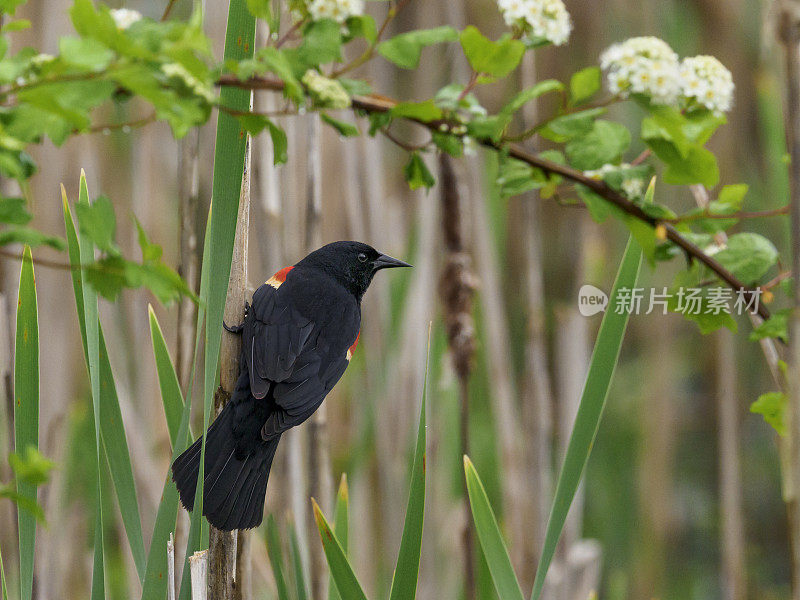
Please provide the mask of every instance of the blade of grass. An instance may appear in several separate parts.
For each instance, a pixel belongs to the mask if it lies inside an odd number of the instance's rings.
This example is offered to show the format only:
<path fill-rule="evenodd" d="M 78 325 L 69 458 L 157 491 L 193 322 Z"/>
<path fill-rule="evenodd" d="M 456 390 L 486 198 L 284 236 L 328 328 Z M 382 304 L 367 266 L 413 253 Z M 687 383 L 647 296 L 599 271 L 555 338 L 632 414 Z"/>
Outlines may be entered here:
<path fill-rule="evenodd" d="M 349 494 L 346 474 L 343 473 L 340 481 L 334 511 L 334 530 L 346 555 L 348 554 L 349 522 Z M 332 577 L 329 577 L 329 600 L 341 600 Z"/>
<path fill-rule="evenodd" d="M 205 332 L 203 437 L 199 474 L 192 518 L 200 521 L 200 540 L 189 540 L 205 545 L 208 535 L 208 523 L 202 517 L 205 452 L 205 432 L 208 427 L 215 388 L 219 357 L 223 314 L 230 274 L 247 139 L 237 119 L 226 111 L 220 111 L 218 116 L 212 184 L 212 201 L 214 209 L 211 213 L 209 253 L 204 253 L 203 262 L 209 261 L 208 277 L 205 301 L 207 314 Z M 254 52 L 255 19 L 248 9 L 246 0 L 230 0 L 224 52 L 224 60 L 240 60 L 252 57 Z M 220 94 L 220 103 L 233 111 L 249 111 L 251 91 L 230 87 L 223 87 Z"/>
<path fill-rule="evenodd" d="M 426 479 L 426 404 L 428 369 L 430 354 L 430 342 L 431 328 L 429 324 L 425 372 L 418 430 L 405 521 L 397 562 L 391 586 L 390 600 L 413 600 L 416 595 L 417 584 L 420 560 L 423 528 Z"/>
<path fill-rule="evenodd" d="M 87 353 L 87 360 L 94 417 L 95 450 L 94 476 L 97 486 L 95 521 L 93 570 L 92 576 L 91 593 L 92 600 L 105 598 L 103 520 L 102 513 L 101 438 L 99 356 L 99 324 L 97 291 L 87 283 L 86 278 L 81 278 L 81 290 L 83 298 L 84 325 Z M 80 264 L 88 264 L 94 260 L 94 246 L 89 238 L 79 232 L 78 238 L 79 244 Z M 88 191 L 84 171 L 81 170 L 78 205 L 89 205 Z"/>
<path fill-rule="evenodd" d="M 21 457 L 28 446 L 38 449 L 39 409 L 39 339 L 36 288 L 31 249 L 26 245 L 24 249 L 20 275 L 16 330 L 14 373 L 14 449 Z M 32 595 L 36 529 L 36 519 L 30 512 L 18 509 L 19 548 L 20 566 L 20 599 L 29 600 Z M 35 503 L 37 502 L 37 489 L 35 485 L 22 481 L 17 478 L 17 493 Z"/>
<path fill-rule="evenodd" d="M 484 487 L 470 459 L 465 454 L 464 459 L 464 466 L 469 500 L 478 539 L 489 569 L 499 600 L 523 600 L 523 595 L 517 578 L 514 572 L 508 552 L 493 511 Z"/>
<path fill-rule="evenodd" d="M 145 577 L 146 562 L 143 537 L 135 483 L 118 396 L 102 327 L 98 322 L 99 349 L 100 407 L 100 428 L 102 447 L 108 462 L 123 524 L 140 581 Z M 62 197 L 69 257 L 71 265 L 75 267 L 81 264 L 80 247 L 76 229 L 63 188 Z M 82 271 L 74 267 L 71 272 L 86 363 L 89 364 L 89 358 L 85 322 Z"/>
<path fill-rule="evenodd" d="M 308 587 L 307 580 L 303 566 L 302 558 L 296 528 L 291 520 L 288 526 L 289 532 L 290 550 L 293 566 L 293 571 L 296 595 L 297 600 L 308 600 Z"/>
<path fill-rule="evenodd" d="M 542 554 L 537 570 L 531 596 L 531 600 L 539 600 L 544 584 L 545 577 L 555 552 L 558 541 L 589 456 L 600 423 L 610 384 L 616 365 L 629 316 L 627 311 L 616 312 L 617 300 L 620 289 L 635 287 L 641 263 L 642 252 L 640 246 L 633 239 L 629 239 L 610 297 L 607 310 L 603 318 L 593 351 L 582 396 L 558 481 L 546 531 Z"/>
<path fill-rule="evenodd" d="M 172 448 L 178 445 L 178 436 L 185 406 L 184 400 L 174 365 L 170 355 L 166 341 L 152 305 L 148 305 L 148 310 L 152 343 L 157 372 L 164 410 Z"/>
<path fill-rule="evenodd" d="M 152 342 L 158 377 L 172 449 L 172 463 L 188 445 L 189 431 L 189 417 L 188 404 L 184 402 L 177 376 L 167 345 L 153 308 L 148 308 Z M 167 556 L 164 550 L 176 523 L 179 500 L 177 489 L 172 482 L 170 470 L 168 468 L 151 540 L 142 594 L 142 600 L 159 600 L 164 598 L 170 579 L 164 575 L 168 572 Z"/>
<path fill-rule="evenodd" d="M 284 575 L 285 568 L 279 532 L 274 516 L 270 515 L 267 520 L 266 527 L 266 545 L 268 556 L 276 584 L 279 600 L 290 600 L 287 584 Z"/>
<path fill-rule="evenodd" d="M 187 400 L 185 403 L 181 423 L 185 420 L 188 426 L 193 394 L 193 388 L 197 364 L 197 358 L 204 337 L 201 332 L 205 317 L 205 299 L 208 295 L 209 278 L 208 274 L 210 263 L 204 260 L 201 265 L 200 302 L 198 307 L 196 327 L 196 337 L 193 355 L 191 372 L 185 396 Z M 191 582 L 189 560 L 191 553 L 187 550 L 199 544 L 200 536 L 200 518 L 192 515 L 187 543 L 187 549 L 181 581 L 179 596 L 180 600 L 187 600 L 191 593 Z M 209 252 L 210 238 L 209 232 L 211 221 L 212 204 L 209 208 L 203 244 L 203 256 L 208 256 Z M 168 471 L 168 485 L 171 485 Z"/>
<path fill-rule="evenodd" d="M 9 599 L 7 587 L 2 556 L 2 552 L 0 550 L 0 590 L 2 593 L 2 599 L 5 600 Z"/>
<path fill-rule="evenodd" d="M 325 554 L 333 580 L 341 597 L 350 600 L 366 600 L 366 596 L 345 554 L 343 549 L 323 514 L 316 501 L 312 498 L 314 514 Z"/>

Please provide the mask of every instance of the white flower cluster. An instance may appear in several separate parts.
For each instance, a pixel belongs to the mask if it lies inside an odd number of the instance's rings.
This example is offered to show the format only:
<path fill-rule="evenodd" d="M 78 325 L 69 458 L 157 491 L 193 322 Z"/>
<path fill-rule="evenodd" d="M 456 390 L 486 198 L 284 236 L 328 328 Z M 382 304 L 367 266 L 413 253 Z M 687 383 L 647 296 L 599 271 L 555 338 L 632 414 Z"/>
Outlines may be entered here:
<path fill-rule="evenodd" d="M 721 112 L 729 111 L 733 102 L 734 85 L 731 73 L 719 60 L 712 56 L 696 56 L 683 59 L 681 66 L 682 93 L 689 101 L 693 100 L 711 110 Z"/>
<path fill-rule="evenodd" d="M 686 58 L 681 62 L 678 56 L 666 42 L 654 37 L 636 37 L 611 46 L 600 55 L 600 66 L 607 74 L 607 86 L 611 93 L 625 97 L 632 93 L 647 95 L 653 103 L 685 106 L 695 103 L 715 111 L 724 112 L 730 110 L 733 100 L 734 84 L 730 73 L 715 57 L 701 56 Z"/>
<path fill-rule="evenodd" d="M 131 26 L 134 23 L 142 19 L 142 14 L 135 10 L 124 8 L 117 9 L 112 9 L 109 11 L 118 29 L 124 30 Z"/>
<path fill-rule="evenodd" d="M 363 14 L 364 8 L 364 4 L 363 0 L 311 0 L 308 4 L 308 10 L 311 16 L 312 20 L 331 19 L 339 23 L 344 23 L 348 18 Z"/>
<path fill-rule="evenodd" d="M 629 199 L 637 199 L 644 193 L 645 187 L 645 180 L 638 177 L 625 177 L 621 184 L 621 190 Z M 623 163 L 619 165 L 606 164 L 598 169 L 584 171 L 584 175 L 593 179 L 599 180 L 603 180 L 607 174 L 617 171 L 622 171 L 633 168 L 633 164 Z"/>
<path fill-rule="evenodd" d="M 563 45 L 568 40 L 572 27 L 571 19 L 562 0 L 497 0 L 499 8 L 507 25 L 512 26 L 516 25 L 530 31 L 530 37 L 537 39 L 544 39 L 558 46 Z"/>
<path fill-rule="evenodd" d="M 680 96 L 680 66 L 678 55 L 663 41 L 654 37 L 636 37 L 611 46 L 600 55 L 601 68 L 607 71 L 608 88 L 612 93 L 624 96 L 634 93 L 648 95 L 656 104 L 674 104 Z"/>

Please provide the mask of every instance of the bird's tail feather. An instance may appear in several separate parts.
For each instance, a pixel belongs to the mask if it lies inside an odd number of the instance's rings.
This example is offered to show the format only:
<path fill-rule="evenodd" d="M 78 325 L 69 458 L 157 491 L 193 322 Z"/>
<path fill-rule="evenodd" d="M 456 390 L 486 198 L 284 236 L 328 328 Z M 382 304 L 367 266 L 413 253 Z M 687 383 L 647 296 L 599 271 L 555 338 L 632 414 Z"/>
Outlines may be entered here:
<path fill-rule="evenodd" d="M 221 530 L 245 529 L 257 526 L 262 519 L 267 480 L 280 437 L 255 444 L 246 452 L 239 451 L 232 430 L 233 410 L 229 404 L 220 414 L 209 429 L 206 438 L 203 501 L 203 513 L 212 525 Z M 189 511 L 193 510 L 200 461 L 202 437 L 201 437 L 172 463 L 173 477 L 178 489 L 182 505 Z"/>

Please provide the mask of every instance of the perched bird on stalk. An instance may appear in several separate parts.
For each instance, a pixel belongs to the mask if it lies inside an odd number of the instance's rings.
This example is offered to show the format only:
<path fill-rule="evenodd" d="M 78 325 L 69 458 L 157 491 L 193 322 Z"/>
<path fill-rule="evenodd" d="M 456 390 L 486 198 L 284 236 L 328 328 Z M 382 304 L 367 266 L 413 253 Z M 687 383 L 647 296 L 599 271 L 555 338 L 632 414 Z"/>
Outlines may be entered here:
<path fill-rule="evenodd" d="M 359 336 L 362 298 L 377 271 L 386 268 L 411 266 L 404 262 L 380 253 L 365 243 L 342 241 L 329 244 L 313 252 L 293 266 L 280 270 L 256 290 L 251 305 L 246 306 L 244 322 L 227 330 L 242 335 L 241 371 L 231 398 L 207 431 L 204 467 L 203 513 L 216 528 L 226 531 L 256 527 L 261 522 L 269 472 L 282 433 L 308 419 L 316 410 L 347 368 Z M 172 471 L 184 508 L 193 510 L 201 453 L 201 437 L 174 461 Z"/>

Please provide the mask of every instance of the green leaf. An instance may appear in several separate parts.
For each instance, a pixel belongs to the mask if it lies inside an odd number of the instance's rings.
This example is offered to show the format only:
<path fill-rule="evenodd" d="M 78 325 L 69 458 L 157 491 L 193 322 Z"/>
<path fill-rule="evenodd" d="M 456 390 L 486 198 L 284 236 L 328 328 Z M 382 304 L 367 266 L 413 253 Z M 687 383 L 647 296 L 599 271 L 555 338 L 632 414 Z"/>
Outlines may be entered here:
<path fill-rule="evenodd" d="M 295 584 L 296 600 L 308 600 L 308 592 L 307 579 L 304 571 L 300 548 L 296 530 L 291 520 L 288 525 L 289 531 L 289 540 L 290 550 L 293 566 L 293 575 Z"/>
<path fill-rule="evenodd" d="M 307 69 L 331 62 L 342 60 L 341 54 L 342 34 L 340 24 L 330 19 L 324 19 L 312 22 L 303 30 L 303 42 L 298 49 L 285 51 L 288 57 L 294 57 L 299 64 L 296 74 L 302 75 Z"/>
<path fill-rule="evenodd" d="M 97 294 L 81 277 L 77 282 L 76 297 L 87 368 L 89 373 L 91 394 L 94 417 L 93 421 L 94 443 L 94 460 L 91 472 L 96 486 L 94 550 L 91 589 L 91 600 L 102 600 L 105 596 L 103 519 L 102 514 L 102 502 L 100 420 L 100 412 L 99 347 L 99 328 Z M 73 250 L 70 251 L 70 259 L 74 267 L 90 261 L 94 252 L 93 244 L 85 234 L 81 233 L 80 237 L 75 237 L 77 260 L 73 261 Z M 89 202 L 84 173 L 82 171 L 80 181 L 78 206 L 89 207 Z M 65 210 L 65 220 L 68 211 L 66 195 L 62 186 L 62 199 Z M 81 270 L 73 267 L 72 271 L 74 287 Z"/>
<path fill-rule="evenodd" d="M 137 497 L 125 432 L 115 384 L 102 328 L 98 321 L 96 292 L 88 283 L 79 267 L 83 260 L 92 260 L 91 243 L 82 235 L 79 239 L 67 201 L 66 195 L 62 186 L 62 199 L 70 264 L 74 267 L 71 271 L 85 359 L 91 377 L 97 377 L 97 395 L 93 396 L 93 405 L 97 402 L 96 427 L 101 443 L 97 447 L 105 452 L 128 540 L 140 580 L 144 577 L 146 562 Z M 95 552 L 95 568 L 100 569 L 93 581 L 93 593 L 103 593 L 102 555 Z M 86 187 L 85 177 L 82 172 L 79 204 L 88 204 L 88 191 Z M 96 330 L 97 342 L 96 357 L 93 350 L 92 330 Z M 96 533 L 96 541 L 102 543 L 102 536 Z M 90 311 L 86 306 L 87 296 L 90 300 Z M 94 326 L 89 318 L 94 314 Z M 99 504 L 96 512 L 100 512 Z"/>
<path fill-rule="evenodd" d="M 765 237 L 755 233 L 745 232 L 733 235 L 728 240 L 725 248 L 715 255 L 716 259 L 747 285 L 756 282 L 768 272 L 771 267 L 775 265 L 778 259 L 778 252 L 774 245 Z"/>
<path fill-rule="evenodd" d="M 264 20 L 269 23 L 273 22 L 272 0 L 247 0 L 247 7 L 249 11 L 255 18 Z"/>
<path fill-rule="evenodd" d="M 32 219 L 32 215 L 27 210 L 27 204 L 25 198 L 0 198 L 0 222 L 10 224 L 21 225 L 25 225 Z"/>
<path fill-rule="evenodd" d="M 6 599 L 9 598 L 8 593 L 5 574 L 3 562 L 2 558 L 2 554 L 0 551 L 0 592 L 2 592 L 2 598 Z"/>
<path fill-rule="evenodd" d="M 612 209 L 612 204 L 590 189 L 582 185 L 578 185 L 576 188 L 578 195 L 587 208 L 592 219 L 598 223 L 603 223 L 611 213 Z"/>
<path fill-rule="evenodd" d="M 0 246 L 16 243 L 21 243 L 32 247 L 36 247 L 44 245 L 51 247 L 57 250 L 63 250 L 65 246 L 63 239 L 56 237 L 47 235 L 37 229 L 21 226 L 13 226 L 0 230 Z"/>
<path fill-rule="evenodd" d="M 490 572 L 499 600 L 523 600 L 523 595 L 512 565 L 506 546 L 484 487 L 470 459 L 465 455 L 463 459 L 467 488 L 471 510 L 479 543 Z"/>
<path fill-rule="evenodd" d="M 101 43 L 91 38 L 83 38 L 63 37 L 59 41 L 60 58 L 72 65 L 86 70 L 98 72 L 104 70 L 110 64 L 114 57 L 114 52 Z"/>
<path fill-rule="evenodd" d="M 458 32 L 450 26 L 442 26 L 437 28 L 419 30 L 401 34 L 378 44 L 377 51 L 386 59 L 400 67 L 407 69 L 416 69 L 419 64 L 422 49 L 428 46 L 441 43 L 454 41 L 458 39 Z"/>
<path fill-rule="evenodd" d="M 22 495 L 16 491 L 12 483 L 8 485 L 0 485 L 0 498 L 5 498 L 17 505 L 18 512 L 22 512 L 34 518 L 36 522 L 47 525 L 45 517 L 44 511 L 40 504 L 29 497 Z"/>
<path fill-rule="evenodd" d="M 31 28 L 31 22 L 27 19 L 18 19 L 13 21 L 8 22 L 0 28 L 0 33 L 10 33 L 25 30 Z"/>
<path fill-rule="evenodd" d="M 565 142 L 573 138 L 587 134 L 592 130 L 595 119 L 599 116 L 607 112 L 607 108 L 599 107 L 558 116 L 550 120 L 539 132 L 541 136 L 559 143 Z"/>
<path fill-rule="evenodd" d="M 411 190 L 415 190 L 421 187 L 431 188 L 435 183 L 435 179 L 428 169 L 418 152 L 412 152 L 409 161 L 404 168 L 404 174 L 405 178 L 408 183 Z"/>
<path fill-rule="evenodd" d="M 50 471 L 55 467 L 55 464 L 38 451 L 35 445 L 30 444 L 24 447 L 24 451 L 21 455 L 13 451 L 9 456 L 9 463 L 18 482 L 22 482 L 31 486 L 37 487 L 45 483 L 49 480 Z"/>
<path fill-rule="evenodd" d="M 762 339 L 769 338 L 782 339 L 784 342 L 788 340 L 788 319 L 792 309 L 783 309 L 772 314 L 768 320 L 764 321 L 753 330 L 748 338 L 752 341 L 756 341 Z"/>
<path fill-rule="evenodd" d="M 459 157 L 463 155 L 463 140 L 458 136 L 434 131 L 432 134 L 432 140 L 437 147 L 442 151 L 454 157 Z"/>
<path fill-rule="evenodd" d="M 483 36 L 477 28 L 470 25 L 460 33 L 460 43 L 471 66 L 475 72 L 499 78 L 504 77 L 517 67 L 525 51 L 525 46 L 521 41 L 513 39 L 507 34 L 495 42 Z"/>
<path fill-rule="evenodd" d="M 284 91 L 285 95 L 299 105 L 303 100 L 303 90 L 299 81 L 293 72 L 291 64 L 286 55 L 278 49 L 269 46 L 259 50 L 256 55 L 257 60 L 265 65 L 269 71 L 277 75 L 285 84 Z"/>
<path fill-rule="evenodd" d="M 780 436 L 785 436 L 787 432 L 786 414 L 788 407 L 788 398 L 783 392 L 768 392 L 760 396 L 750 407 L 750 411 L 756 414 L 760 414 L 764 417 L 765 421 L 777 431 Z"/>
<path fill-rule="evenodd" d="M 341 478 L 336 500 L 334 511 L 334 531 L 346 555 L 348 554 L 349 524 L 349 495 L 346 474 L 343 473 Z M 329 584 L 329 600 L 341 600 L 332 577 L 330 577 Z"/>
<path fill-rule="evenodd" d="M 16 9 L 20 6 L 25 4 L 28 0 L 0 0 L 0 13 L 4 13 L 13 16 Z M 3 598 L 8 598 L 4 594 Z"/>
<path fill-rule="evenodd" d="M 695 143 L 680 141 L 678 136 L 673 133 L 668 133 L 651 119 L 644 119 L 642 123 L 642 138 L 648 146 L 667 166 L 663 176 L 665 182 L 674 185 L 689 185 L 698 183 L 708 187 L 714 187 L 719 180 L 719 172 L 715 156 L 710 151 Z"/>
<path fill-rule="evenodd" d="M 314 515 L 331 575 L 333 579 L 340 597 L 349 600 L 368 600 L 347 558 L 343 549 L 315 500 L 312 499 Z"/>
<path fill-rule="evenodd" d="M 442 110 L 436 105 L 432 99 L 421 102 L 402 102 L 395 105 L 389 112 L 392 117 L 412 119 L 423 122 L 429 122 L 441 119 L 443 116 Z"/>
<path fill-rule="evenodd" d="M 601 71 L 599 67 L 595 66 L 591 66 L 583 69 L 573 74 L 570 80 L 570 100 L 573 105 L 578 105 L 583 103 L 596 94 L 601 89 Z"/>
<path fill-rule="evenodd" d="M 531 600 L 539 600 L 544 584 L 546 574 L 551 562 L 571 504 L 578 487 L 597 433 L 624 335 L 629 315 L 626 311 L 617 312 L 616 308 L 621 288 L 635 288 L 641 262 L 641 254 L 638 245 L 629 240 L 609 299 L 608 309 L 603 318 L 592 355 L 582 395 L 558 481 L 551 511 L 546 530 L 542 553 L 536 573 Z"/>
<path fill-rule="evenodd" d="M 39 337 L 37 296 L 31 247 L 25 246 L 20 275 L 16 322 L 16 333 L 14 357 L 14 450 L 19 455 L 28 455 L 31 450 L 37 451 L 39 440 Z M 34 556 L 36 532 L 36 516 L 18 510 L 19 555 L 20 559 L 20 599 L 30 600 L 32 593 Z M 36 481 L 26 481 L 24 477 L 18 477 L 16 493 L 21 497 L 37 505 L 37 490 Z"/>
<path fill-rule="evenodd" d="M 148 307 L 151 336 L 157 372 L 172 450 L 172 458 L 170 464 L 183 452 L 188 445 L 190 434 L 188 423 L 189 419 L 189 405 L 184 403 L 176 372 L 161 329 L 152 306 Z M 157 513 L 147 559 L 143 587 L 142 600 L 162 600 L 165 596 L 168 583 L 166 546 L 170 533 L 174 530 L 177 516 L 179 497 L 168 466 L 162 493 Z"/>
<path fill-rule="evenodd" d="M 426 365 L 420 412 L 420 417 L 410 483 L 410 488 L 405 520 L 398 557 L 391 585 L 390 600 L 415 600 L 421 552 L 426 484 L 426 404 L 428 376 L 428 367 L 430 359 L 430 341 L 426 357 Z"/>
<path fill-rule="evenodd" d="M 749 188 L 748 184 L 734 184 L 723 186 L 716 199 L 710 204 L 725 208 L 732 213 L 737 212 L 741 210 L 743 201 Z"/>
<path fill-rule="evenodd" d="M 275 165 L 285 163 L 288 159 L 288 141 L 285 132 L 270 119 L 262 115 L 251 113 L 246 113 L 237 117 L 243 129 L 253 136 L 259 135 L 266 127 L 269 132 L 273 146 L 273 161 Z"/>
<path fill-rule="evenodd" d="M 201 447 L 200 469 L 192 516 L 186 556 L 191 556 L 208 537 L 208 523 L 202 516 L 205 455 L 205 433 L 209 425 L 218 369 L 222 322 L 232 258 L 247 143 L 247 135 L 241 135 L 238 121 L 227 113 L 220 111 L 217 123 L 212 183 L 212 209 L 209 216 L 208 244 L 204 250 L 201 280 L 201 300 L 205 309 L 205 344 L 203 378 L 203 441 Z M 237 61 L 252 58 L 255 38 L 255 20 L 246 7 L 245 0 L 230 0 L 223 59 Z M 251 91 L 226 86 L 220 93 L 220 103 L 236 111 L 249 111 Z M 323 50 L 331 45 L 320 38 L 325 36 L 321 22 L 306 31 L 300 54 Z M 184 567 L 180 598 L 188 598 L 190 593 L 189 569 Z M 338 24 L 333 24 L 336 30 L 332 37 L 340 38 Z M 198 327 L 197 336 L 204 335 Z"/>
<path fill-rule="evenodd" d="M 527 103 L 545 94 L 555 92 L 563 91 L 564 85 L 559 81 L 552 79 L 540 81 L 533 86 L 523 90 L 516 94 L 501 110 L 499 115 L 509 118 Z"/>
<path fill-rule="evenodd" d="M 320 115 L 321 120 L 332 127 L 341 135 L 345 137 L 359 136 L 359 130 L 354 124 L 331 117 L 329 114 L 322 112 Z"/>
<path fill-rule="evenodd" d="M 114 256 L 119 255 L 119 249 L 115 242 L 116 222 L 113 205 L 107 197 L 101 197 L 91 204 L 77 203 L 76 208 L 80 231 L 84 235 L 102 251 Z"/>
<path fill-rule="evenodd" d="M 603 120 L 596 120 L 593 125 L 591 131 L 581 137 L 576 138 L 567 143 L 565 151 L 569 163 L 576 168 L 582 170 L 598 169 L 606 164 L 618 162 L 630 144 L 631 139 L 630 132 L 621 124 Z"/>
<path fill-rule="evenodd" d="M 377 28 L 374 19 L 368 15 L 356 15 L 348 18 L 346 24 L 348 31 L 345 41 L 349 41 L 362 36 L 367 42 L 371 44 L 375 42 L 377 38 Z"/>
<path fill-rule="evenodd" d="M 267 552 L 276 586 L 279 600 L 291 600 L 284 574 L 285 567 L 283 559 L 283 555 L 278 528 L 274 516 L 270 514 L 266 522 L 266 544 Z"/>

